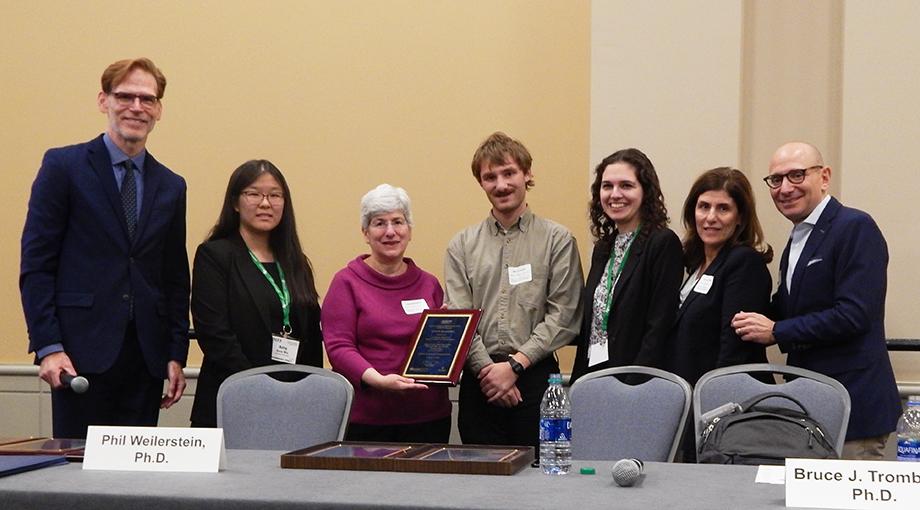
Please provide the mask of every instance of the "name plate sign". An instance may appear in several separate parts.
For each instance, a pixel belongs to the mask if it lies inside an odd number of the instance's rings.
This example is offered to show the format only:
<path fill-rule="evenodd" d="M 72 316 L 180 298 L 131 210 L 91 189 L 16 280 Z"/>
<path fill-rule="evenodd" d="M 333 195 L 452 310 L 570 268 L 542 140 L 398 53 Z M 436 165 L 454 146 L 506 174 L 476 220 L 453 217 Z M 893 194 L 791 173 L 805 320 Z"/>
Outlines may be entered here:
<path fill-rule="evenodd" d="M 920 504 L 920 463 L 873 461 L 799 459 L 786 459 L 785 471 L 786 507 L 795 507 L 842 509 L 917 509 Z"/>
<path fill-rule="evenodd" d="M 91 470 L 152 471 L 165 472 L 217 472 L 226 466 L 226 456 L 222 429 L 205 428 L 89 426 L 82 469 Z"/>

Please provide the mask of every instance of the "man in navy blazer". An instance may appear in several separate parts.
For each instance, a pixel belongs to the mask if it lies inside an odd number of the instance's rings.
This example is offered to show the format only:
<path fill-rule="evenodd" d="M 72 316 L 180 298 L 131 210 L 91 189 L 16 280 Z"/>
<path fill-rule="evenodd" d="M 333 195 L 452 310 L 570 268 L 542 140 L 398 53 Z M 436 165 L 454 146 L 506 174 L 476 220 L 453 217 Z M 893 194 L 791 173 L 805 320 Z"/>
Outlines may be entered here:
<path fill-rule="evenodd" d="M 777 209 L 795 225 L 781 260 L 779 288 L 772 300 L 776 323 L 760 314 L 741 312 L 734 317 L 733 326 L 742 340 L 768 344 L 777 343 L 782 351 L 788 353 L 787 363 L 825 374 L 841 382 L 849 392 L 852 404 L 843 457 L 854 459 L 881 459 L 890 433 L 895 430 L 901 410 L 901 404 L 885 342 L 884 313 L 886 295 L 888 254 L 885 239 L 873 219 L 863 211 L 846 207 L 827 193 L 831 174 L 818 149 L 808 143 L 792 142 L 781 146 L 771 158 L 769 175 L 765 179 Z"/>
<path fill-rule="evenodd" d="M 180 399 L 186 385 L 182 371 L 188 352 L 189 267 L 185 245 L 186 181 L 155 160 L 145 149 L 147 137 L 161 116 L 166 79 L 152 61 L 142 58 L 115 62 L 103 72 L 97 103 L 109 122 L 104 134 L 88 142 L 47 151 L 33 185 L 22 240 L 20 290 L 29 336 L 29 348 L 40 365 L 40 377 L 52 386 L 53 428 L 55 437 L 84 438 L 89 425 L 156 425 L 160 408 L 167 408 Z M 61 373 L 85 376 L 90 382 L 88 392 L 79 395 L 62 386 Z M 164 397 L 163 379 L 169 379 Z"/>

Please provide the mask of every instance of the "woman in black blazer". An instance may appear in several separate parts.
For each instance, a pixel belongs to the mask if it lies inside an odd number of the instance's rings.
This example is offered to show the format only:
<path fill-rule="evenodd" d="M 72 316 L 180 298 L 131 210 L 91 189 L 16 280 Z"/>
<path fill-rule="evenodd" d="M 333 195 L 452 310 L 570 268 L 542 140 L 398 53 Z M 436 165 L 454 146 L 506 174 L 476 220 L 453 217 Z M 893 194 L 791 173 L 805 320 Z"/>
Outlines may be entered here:
<path fill-rule="evenodd" d="M 741 341 L 731 326 L 732 317 L 739 311 L 768 312 L 772 279 L 766 265 L 772 258 L 772 248 L 764 243 L 762 229 L 757 217 L 753 193 L 749 181 L 740 170 L 723 167 L 710 170 L 701 175 L 692 186 L 683 208 L 683 224 L 686 230 L 684 242 L 684 265 L 688 274 L 680 293 L 681 304 L 670 337 L 667 368 L 694 385 L 703 374 L 715 368 L 741 364 L 766 362 L 764 345 Z"/>
<path fill-rule="evenodd" d="M 322 338 L 319 325 L 320 311 L 312 270 L 298 239 L 289 188 L 279 169 L 267 160 L 251 160 L 238 167 L 230 177 L 220 217 L 205 242 L 199 246 L 195 257 L 192 284 L 191 312 L 199 344 L 204 354 L 191 416 L 192 426 L 216 427 L 216 394 L 221 383 L 232 374 L 249 368 L 277 363 L 293 363 L 322 366 Z M 288 349 L 296 348 L 296 357 L 287 357 L 274 347 L 277 337 L 283 338 Z"/>
<path fill-rule="evenodd" d="M 586 286 L 583 295 L 584 313 L 572 375 L 573 381 L 582 375 L 605 368 L 627 365 L 660 367 L 668 332 L 676 315 L 682 270 L 680 241 L 674 232 L 667 228 L 668 219 L 657 175 L 651 161 L 638 149 L 624 149 L 607 157 L 596 167 L 590 209 L 592 232 L 596 239 Z"/>
<path fill-rule="evenodd" d="M 738 311 L 753 311 L 766 314 L 770 303 L 771 278 L 766 265 L 772 258 L 772 248 L 764 243 L 762 230 L 756 214 L 755 200 L 749 181 L 740 170 L 723 167 L 710 170 L 701 175 L 692 186 L 683 208 L 683 224 L 686 230 L 684 241 L 684 265 L 688 273 L 680 293 L 681 302 L 676 321 L 670 335 L 666 368 L 694 385 L 704 373 L 719 367 L 750 363 L 766 363 L 765 347 L 760 344 L 741 341 L 730 323 Z M 682 462 L 694 462 L 696 458 L 693 421 L 686 425 L 681 452 Z M 772 382 L 772 376 L 760 376 L 764 382 Z"/>

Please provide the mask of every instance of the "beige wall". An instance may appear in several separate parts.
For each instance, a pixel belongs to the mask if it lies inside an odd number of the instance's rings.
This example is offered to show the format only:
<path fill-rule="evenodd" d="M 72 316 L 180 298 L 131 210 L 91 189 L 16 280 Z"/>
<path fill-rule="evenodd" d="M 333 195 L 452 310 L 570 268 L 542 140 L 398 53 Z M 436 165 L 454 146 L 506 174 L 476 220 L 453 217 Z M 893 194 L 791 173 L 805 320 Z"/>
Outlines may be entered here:
<path fill-rule="evenodd" d="M 469 162 L 478 143 L 494 130 L 503 130 L 524 141 L 533 154 L 537 185 L 529 197 L 533 209 L 570 227 L 584 244 L 586 235 L 584 169 L 588 158 L 589 2 L 513 1 L 432 2 L 420 0 L 374 1 L 269 1 L 55 2 L 2 0 L 0 99 L 0 166 L 9 180 L 0 192 L 8 213 L 0 218 L 0 315 L 0 363 L 27 363 L 25 330 L 17 290 L 19 241 L 31 183 L 46 148 L 87 140 L 104 130 L 104 117 L 94 109 L 100 74 L 116 58 L 149 55 L 168 75 L 164 116 L 149 140 L 150 152 L 186 177 L 189 186 L 188 237 L 190 256 L 215 220 L 229 173 L 247 158 L 268 157 L 284 171 L 292 187 L 301 236 L 315 269 L 321 295 L 334 273 L 365 248 L 358 226 L 358 199 L 381 181 L 405 187 L 412 197 L 416 226 L 408 253 L 424 268 L 440 276 L 444 249 L 454 232 L 486 216 L 489 204 L 470 173 Z"/>
<path fill-rule="evenodd" d="M 890 255 L 886 326 L 888 337 L 920 338 L 920 328 L 917 321 L 920 281 L 917 265 L 920 254 L 920 242 L 917 235 L 920 216 L 917 205 L 917 193 L 920 188 L 920 174 L 915 149 L 920 138 L 920 62 L 915 51 L 920 47 L 920 32 L 916 29 L 920 16 L 920 3 L 910 0 L 875 2 L 861 0 L 847 2 L 844 19 L 844 49 L 842 118 L 841 193 L 847 202 L 872 214 L 885 235 Z M 892 357 L 899 379 L 920 380 L 920 352 Z"/>

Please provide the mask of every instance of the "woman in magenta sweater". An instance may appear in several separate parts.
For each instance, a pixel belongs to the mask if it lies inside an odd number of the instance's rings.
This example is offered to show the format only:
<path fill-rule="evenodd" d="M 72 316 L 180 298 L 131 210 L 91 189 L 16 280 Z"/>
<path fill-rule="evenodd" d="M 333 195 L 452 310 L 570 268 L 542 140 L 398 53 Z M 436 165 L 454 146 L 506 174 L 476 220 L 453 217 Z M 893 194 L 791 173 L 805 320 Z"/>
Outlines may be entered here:
<path fill-rule="evenodd" d="M 436 277 L 418 268 L 412 260 L 403 256 L 411 238 L 412 219 L 409 198 L 404 189 L 382 184 L 366 194 L 361 200 L 361 228 L 371 253 L 357 257 L 335 275 L 323 302 L 321 318 L 325 347 L 333 369 L 348 378 L 356 389 L 346 440 L 448 443 L 451 423 L 451 408 L 446 387 L 430 387 L 398 375 L 422 310 L 438 308 L 442 305 L 443 291 Z"/>

